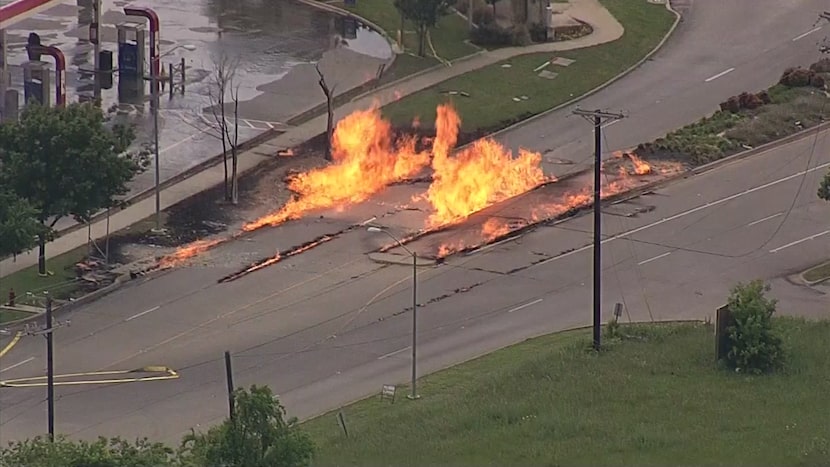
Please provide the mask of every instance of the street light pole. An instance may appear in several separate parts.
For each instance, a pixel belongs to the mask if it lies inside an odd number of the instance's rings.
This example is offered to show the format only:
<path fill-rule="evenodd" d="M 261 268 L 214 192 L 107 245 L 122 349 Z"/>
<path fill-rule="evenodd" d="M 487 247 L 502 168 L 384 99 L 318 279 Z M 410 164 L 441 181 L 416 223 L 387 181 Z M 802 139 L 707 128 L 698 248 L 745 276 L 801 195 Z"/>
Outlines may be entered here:
<path fill-rule="evenodd" d="M 410 252 L 412 256 L 412 264 L 413 268 L 412 273 L 412 306 L 413 310 L 412 315 L 412 337 L 411 382 L 411 393 L 409 398 L 414 400 L 418 398 L 416 387 L 417 373 L 416 369 L 417 355 L 417 256 L 414 252 Z M 406 250 L 402 243 L 398 240 L 398 244 L 400 245 Z"/>
<path fill-rule="evenodd" d="M 372 226 L 367 229 L 370 232 L 383 232 L 388 236 L 404 250 L 412 256 L 412 333 L 411 356 L 411 393 L 407 397 L 413 400 L 421 398 L 417 393 L 417 310 L 418 306 L 417 299 L 417 254 L 413 251 L 407 248 L 400 240 L 385 229 L 380 227 Z"/>
<path fill-rule="evenodd" d="M 158 232 L 162 231 L 160 209 L 160 170 L 159 163 L 160 159 L 159 142 L 159 124 L 158 120 L 159 108 L 159 96 L 157 79 L 158 79 L 155 68 L 151 66 L 151 80 L 152 98 L 154 129 L 154 145 L 155 185 L 155 231 Z"/>

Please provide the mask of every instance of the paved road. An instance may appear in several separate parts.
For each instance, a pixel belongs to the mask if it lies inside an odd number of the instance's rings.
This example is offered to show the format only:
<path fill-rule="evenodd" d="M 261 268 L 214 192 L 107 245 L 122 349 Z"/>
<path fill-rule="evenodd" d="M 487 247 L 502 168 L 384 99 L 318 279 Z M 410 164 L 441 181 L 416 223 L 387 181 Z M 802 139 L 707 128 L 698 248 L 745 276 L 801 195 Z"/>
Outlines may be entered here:
<path fill-rule="evenodd" d="M 714 111 L 726 98 L 744 91 L 757 91 L 776 83 L 785 67 L 806 66 L 820 59 L 817 44 L 830 30 L 826 23 L 814 24 L 828 4 L 820 0 L 796 0 L 785 2 L 766 0 L 721 2 L 710 0 L 673 0 L 672 4 L 684 17 L 667 45 L 641 67 L 606 89 L 580 102 L 579 106 L 586 109 L 599 108 L 625 111 L 631 117 L 608 126 L 605 132 L 608 151 L 631 148 L 642 142 L 650 141 Z M 520 146 L 544 152 L 548 171 L 559 174 L 573 170 L 573 163 L 583 162 L 591 157 L 594 145 L 589 124 L 566 108 L 501 134 L 498 139 L 515 150 Z"/>
<path fill-rule="evenodd" d="M 408 374 L 410 268 L 401 266 L 383 266 L 370 262 L 364 254 L 384 241 L 361 229 L 297 257 L 234 282 L 218 285 L 215 281 L 250 260 L 299 240 L 298 234 L 333 232 L 361 218 L 342 216 L 265 231 L 214 252 L 199 265 L 170 272 L 161 279 L 139 284 L 99 301 L 72 315 L 72 327 L 61 329 L 56 338 L 56 365 L 60 374 L 105 369 L 128 369 L 160 364 L 178 369 L 182 379 L 162 382 L 58 388 L 57 417 L 59 431 L 86 438 L 101 433 L 174 439 L 190 426 L 209 424 L 224 416 L 222 350 L 233 351 L 237 384 L 266 383 L 280 393 L 293 414 L 308 416 L 380 389 L 381 383 L 405 381 Z M 634 216 L 605 215 L 604 309 L 609 311 L 615 302 L 626 303 L 626 320 L 711 317 L 733 282 L 761 277 L 770 281 L 783 313 L 827 317 L 826 292 L 793 284 L 786 276 L 830 256 L 830 205 L 815 198 L 815 185 L 830 163 L 830 140 L 825 132 L 812 152 L 813 138 L 692 178 L 614 208 L 618 213 L 652 205 L 654 210 Z M 590 216 L 586 216 L 536 231 L 519 239 L 421 271 L 419 301 L 421 370 L 431 371 L 533 335 L 590 322 Z M 29 436 L 44 429 L 43 387 L 31 389 L 4 388 L 0 393 L 2 439 Z M 43 340 L 26 338 L 3 359 L 3 379 L 43 374 Z M 403 211 L 384 220 L 401 227 L 409 219 Z M 241 253 L 259 250 L 247 258 Z"/>
<path fill-rule="evenodd" d="M 305 417 L 377 390 L 383 382 L 404 381 L 408 375 L 410 268 L 372 263 L 364 255 L 387 240 L 358 228 L 318 248 L 234 282 L 218 285 L 216 280 L 261 257 L 374 216 L 398 232 L 420 224 L 423 212 L 397 209 L 398 200 L 410 198 L 420 187 L 399 186 L 355 209 L 260 232 L 216 250 L 192 267 L 172 270 L 159 280 L 136 284 L 73 313 L 71 326 L 56 334 L 56 363 L 59 374 L 163 364 L 180 370 L 180 380 L 101 386 L 58 386 L 58 430 L 87 438 L 101 433 L 174 439 L 190 426 L 210 424 L 225 415 L 222 350 L 234 352 L 237 384 L 265 383 L 278 390 L 292 413 Z M 605 224 L 608 235 L 630 232 L 626 237 L 609 241 L 605 251 L 605 310 L 623 300 L 632 319 L 700 317 L 712 314 L 734 281 L 760 277 L 772 280 L 783 311 L 814 316 L 826 313 L 826 297 L 817 291 L 793 285 L 783 277 L 828 256 L 828 206 L 815 199 L 815 186 L 823 169 L 811 171 L 807 177 L 793 176 L 806 168 L 829 164 L 827 132 L 818 140 L 810 139 L 675 185 L 617 208 L 634 210 L 637 203 L 655 208 L 632 218 L 607 214 Z M 422 269 L 419 296 L 421 369 L 428 372 L 533 335 L 589 322 L 590 297 L 590 219 L 580 217 L 441 266 Z M 41 432 L 45 429 L 44 387 L 29 389 L 4 388 L 0 392 L 0 442 Z M 43 339 L 26 338 L 0 361 L 1 380 L 44 374 Z M 695 5 L 694 15 L 724 8 L 703 1 Z M 771 28 L 766 33 L 787 42 L 793 30 Z M 665 120 L 680 112 L 664 108 Z M 689 39 L 678 35 L 677 46 Z M 804 9 L 805 1 L 792 7 Z"/>

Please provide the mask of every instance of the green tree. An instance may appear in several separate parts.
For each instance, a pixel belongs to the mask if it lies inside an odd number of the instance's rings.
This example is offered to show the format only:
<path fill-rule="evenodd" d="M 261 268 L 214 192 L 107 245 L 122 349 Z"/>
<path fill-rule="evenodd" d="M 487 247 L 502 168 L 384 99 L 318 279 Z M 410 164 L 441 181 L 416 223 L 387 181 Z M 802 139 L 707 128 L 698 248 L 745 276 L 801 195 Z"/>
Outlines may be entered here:
<path fill-rule="evenodd" d="M 133 443 L 117 438 L 108 439 L 101 436 L 97 441 L 91 442 L 70 440 L 62 436 L 58 436 L 53 443 L 48 438 L 39 437 L 19 442 L 10 443 L 8 447 L 0 449 L 0 467 L 160 467 L 176 465 L 174 450 L 160 443 L 154 443 L 142 438 Z"/>
<path fill-rule="evenodd" d="M 826 201 L 830 201 L 830 171 L 824 177 L 821 182 L 817 194 L 819 198 Z"/>
<path fill-rule="evenodd" d="M 268 387 L 253 385 L 248 392 L 242 388 L 235 392 L 235 402 L 234 417 L 211 429 L 206 433 L 193 433 L 185 437 L 180 451 L 183 465 L 242 467 L 298 467 L 310 465 L 314 447 L 311 439 L 299 429 L 297 418 L 287 419 L 284 408 Z"/>
<path fill-rule="evenodd" d="M 35 239 L 41 232 L 42 227 L 36 219 L 37 211 L 25 200 L 19 198 L 12 193 L 0 191 L 0 258 L 12 255 L 16 255 L 31 248 L 36 244 Z"/>
<path fill-rule="evenodd" d="M 757 280 L 744 284 L 740 283 L 733 288 L 727 304 L 734 323 L 725 329 L 729 337 L 731 346 L 727 356 L 727 363 L 733 368 L 754 373 L 760 373 L 772 370 L 779 366 L 783 360 L 783 353 L 782 342 L 773 329 L 772 324 L 772 318 L 776 310 L 777 300 L 767 298 L 764 293 L 771 289 L 761 281 Z"/>
<path fill-rule="evenodd" d="M 127 184 L 141 168 L 139 156 L 126 152 L 135 137 L 131 128 L 123 125 L 108 125 L 100 109 L 90 104 L 71 104 L 64 109 L 33 105 L 26 108 L 18 122 L 3 124 L 0 133 L 0 163 L 2 167 L 0 184 L 8 187 L 18 196 L 27 200 L 36 211 L 36 218 L 45 228 L 39 232 L 39 274 L 46 274 L 45 247 L 49 232 L 61 218 L 71 215 L 79 222 L 87 222 L 94 213 L 117 204 L 116 197 L 127 193 Z"/>
<path fill-rule="evenodd" d="M 434 27 L 441 18 L 449 12 L 449 2 L 446 0 L 394 0 L 394 4 L 402 16 L 404 18 L 414 23 L 417 27 L 419 43 L 418 48 L 418 55 L 422 57 L 425 56 L 425 51 L 428 29 Z"/>

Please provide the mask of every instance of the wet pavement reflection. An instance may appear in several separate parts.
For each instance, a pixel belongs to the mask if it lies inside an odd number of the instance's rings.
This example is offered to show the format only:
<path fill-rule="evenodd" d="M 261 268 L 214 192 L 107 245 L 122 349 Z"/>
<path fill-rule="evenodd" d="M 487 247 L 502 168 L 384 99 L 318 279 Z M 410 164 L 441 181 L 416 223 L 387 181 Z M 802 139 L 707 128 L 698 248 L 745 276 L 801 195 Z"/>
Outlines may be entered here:
<path fill-rule="evenodd" d="M 214 75 L 215 64 L 227 56 L 235 66 L 235 84 L 239 91 L 240 142 L 273 128 L 285 128 L 284 121 L 324 102 L 324 97 L 318 86 L 315 65 L 319 63 L 328 83 L 340 93 L 373 79 L 380 68 L 392 58 L 392 51 L 384 37 L 364 26 L 326 11 L 291 0 L 146 0 L 134 2 L 102 0 L 100 33 L 101 49 L 113 51 L 113 66 L 118 67 L 117 24 L 144 20 L 123 14 L 123 6 L 145 6 L 153 9 L 159 14 L 162 74 L 167 75 L 168 64 L 185 64 L 184 94 L 178 87 L 180 75 L 175 71 L 175 91 L 171 97 L 166 83 L 160 97 L 159 130 L 161 180 L 168 179 L 220 153 L 222 148 L 208 96 L 215 93 Z M 69 0 L 16 24 L 7 31 L 9 69 L 12 75 L 12 87 L 21 91 L 22 104 L 23 74 L 22 65 L 26 60 L 25 47 L 28 35 L 33 31 L 39 35 L 43 44 L 59 47 L 67 57 L 67 103 L 93 97 L 93 46 L 88 39 L 88 26 L 92 21 L 92 0 Z M 150 94 L 149 80 L 145 79 L 142 92 L 130 99 L 118 92 L 118 75 L 116 71 L 112 88 L 102 90 L 103 107 L 119 118 L 129 119 L 137 124 L 140 144 L 152 141 L 152 116 L 149 108 Z M 149 170 L 133 181 L 132 192 L 141 191 L 153 185 L 153 170 Z M 144 69 L 148 70 L 149 53 L 145 52 Z M 149 32 L 144 42 L 149 44 Z M 11 0 L 0 0 L 1 5 Z"/>

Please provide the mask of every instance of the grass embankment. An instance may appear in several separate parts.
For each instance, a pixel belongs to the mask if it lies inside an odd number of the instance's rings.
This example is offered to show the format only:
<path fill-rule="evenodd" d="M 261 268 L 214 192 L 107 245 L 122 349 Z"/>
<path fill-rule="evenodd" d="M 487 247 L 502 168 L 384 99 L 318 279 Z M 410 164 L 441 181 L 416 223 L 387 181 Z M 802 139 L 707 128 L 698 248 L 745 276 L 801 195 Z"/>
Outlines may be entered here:
<path fill-rule="evenodd" d="M 303 424 L 318 445 L 315 465 L 704 465 L 786 465 L 830 460 L 830 428 L 823 410 L 830 387 L 830 347 L 824 344 L 830 337 L 830 322 L 812 323 L 790 319 L 777 319 L 774 324 L 781 332 L 787 354 L 786 370 L 773 375 L 754 377 L 723 370 L 715 365 L 713 331 L 703 325 L 622 326 L 621 332 L 630 336 L 622 341 L 605 340 L 608 350 L 598 355 L 586 350 L 591 340 L 588 331 L 576 331 L 533 339 L 427 377 L 419 385 L 422 398 L 415 402 L 400 397 L 394 404 L 373 397 L 342 409 L 350 437 L 344 437 L 333 413 Z"/>
<path fill-rule="evenodd" d="M 613 42 L 589 48 L 559 53 L 539 53 L 522 55 L 443 82 L 433 87 L 406 97 L 383 108 L 383 114 L 399 125 L 408 125 L 414 116 L 419 116 L 424 127 L 433 125 L 436 105 L 452 98 L 445 93 L 452 91 L 464 91 L 470 96 L 452 99 L 463 121 L 463 130 L 468 131 L 483 129 L 494 131 L 566 102 L 599 86 L 636 63 L 656 46 L 669 30 L 676 17 L 662 5 L 624 0 L 601 0 L 602 4 L 615 16 L 625 29 L 623 37 Z M 551 80 L 539 76 L 535 69 L 555 56 L 576 60 L 569 67 L 550 65 L 546 69 L 560 74 Z M 513 101 L 513 97 L 520 97 L 520 102 Z M 521 100 L 521 96 L 527 96 L 527 100 Z M 509 68 L 501 66 L 509 63 Z"/>
<path fill-rule="evenodd" d="M 778 84 L 758 94 L 744 93 L 744 100 L 768 101 L 755 108 L 743 108 L 717 111 L 711 116 L 672 132 L 650 143 L 639 145 L 636 151 L 640 156 L 674 158 L 695 165 L 703 164 L 786 137 L 824 122 L 828 97 L 823 89 L 808 85 L 793 87 L 782 84 Z M 830 73 L 819 73 L 820 75 L 830 77 Z M 830 60 L 825 64 L 830 71 Z M 741 100 L 736 95 L 732 101 Z"/>
<path fill-rule="evenodd" d="M 54 299 L 61 300 L 74 296 L 78 289 L 74 267 L 76 263 L 82 260 L 88 251 L 86 245 L 61 255 L 48 257 L 49 248 L 47 244 L 47 270 L 51 273 L 46 276 L 39 276 L 37 264 L 0 278 L 0 301 L 5 304 L 8 300 L 10 290 L 14 290 L 16 297 L 16 303 L 34 306 L 44 306 L 45 300 L 43 292 L 49 292 Z M 9 320 L 4 317 L 8 312 L 0 310 L 0 321 Z"/>

